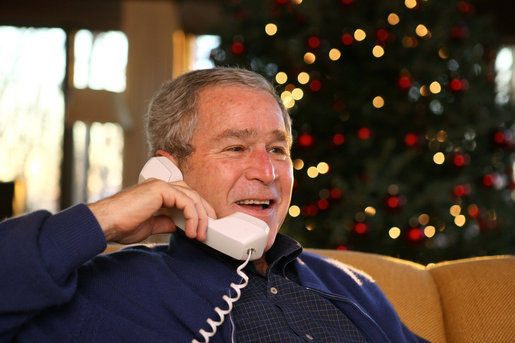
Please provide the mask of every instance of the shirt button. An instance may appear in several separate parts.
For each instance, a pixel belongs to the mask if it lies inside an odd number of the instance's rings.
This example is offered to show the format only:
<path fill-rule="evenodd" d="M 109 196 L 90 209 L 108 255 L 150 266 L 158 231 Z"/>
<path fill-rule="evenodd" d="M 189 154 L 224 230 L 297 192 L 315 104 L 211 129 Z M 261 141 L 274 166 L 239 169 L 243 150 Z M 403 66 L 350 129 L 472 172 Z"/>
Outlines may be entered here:
<path fill-rule="evenodd" d="M 270 293 L 274 294 L 275 296 L 278 292 L 277 288 L 273 287 L 270 288 Z"/>
<path fill-rule="evenodd" d="M 305 337 L 310 341 L 312 341 L 314 338 L 312 335 L 308 334 L 306 334 Z"/>

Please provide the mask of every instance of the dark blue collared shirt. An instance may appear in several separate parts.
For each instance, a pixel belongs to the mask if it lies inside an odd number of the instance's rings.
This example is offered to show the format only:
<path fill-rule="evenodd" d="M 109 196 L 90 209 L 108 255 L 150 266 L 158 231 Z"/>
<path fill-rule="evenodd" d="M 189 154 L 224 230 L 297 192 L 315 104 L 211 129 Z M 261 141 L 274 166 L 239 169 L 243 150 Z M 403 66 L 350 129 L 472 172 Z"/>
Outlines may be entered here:
<path fill-rule="evenodd" d="M 363 336 L 346 315 L 337 308 L 327 299 L 305 288 L 298 283 L 298 278 L 291 262 L 297 258 L 302 251 L 301 246 L 294 240 L 286 236 L 279 234 L 272 248 L 267 252 L 266 257 L 269 266 L 266 276 L 257 271 L 253 263 L 249 264 L 244 270 L 249 277 L 249 283 L 243 290 L 240 299 L 234 304 L 232 315 L 236 329 L 237 342 L 245 343 L 252 342 L 278 342 L 282 343 L 295 342 L 334 342 L 343 343 L 366 342 Z"/>

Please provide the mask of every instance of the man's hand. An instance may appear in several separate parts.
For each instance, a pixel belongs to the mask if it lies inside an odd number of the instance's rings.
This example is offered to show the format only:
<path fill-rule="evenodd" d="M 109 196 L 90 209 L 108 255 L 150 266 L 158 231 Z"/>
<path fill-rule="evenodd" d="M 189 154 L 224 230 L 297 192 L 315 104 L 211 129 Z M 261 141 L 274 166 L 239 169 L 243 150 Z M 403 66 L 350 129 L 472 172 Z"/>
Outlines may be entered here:
<path fill-rule="evenodd" d="M 153 215 L 161 208 L 176 208 L 182 211 L 186 220 L 185 234 L 191 238 L 196 238 L 200 241 L 205 240 L 208 220 L 208 216 L 212 218 L 216 218 L 215 210 L 197 193 L 182 181 L 170 183 L 155 179 L 149 179 L 142 183 L 120 192 L 110 197 L 88 205 L 99 223 L 108 242 L 115 242 L 125 244 L 135 243 L 141 241 L 154 234 L 176 232 L 176 226 L 168 216 L 162 215 Z"/>

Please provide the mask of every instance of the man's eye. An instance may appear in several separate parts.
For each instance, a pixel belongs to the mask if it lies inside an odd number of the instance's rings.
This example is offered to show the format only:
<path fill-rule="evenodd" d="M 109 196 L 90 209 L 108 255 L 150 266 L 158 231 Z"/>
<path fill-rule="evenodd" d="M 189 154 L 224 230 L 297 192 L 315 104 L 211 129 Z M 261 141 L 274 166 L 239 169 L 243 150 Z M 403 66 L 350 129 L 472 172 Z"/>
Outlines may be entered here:
<path fill-rule="evenodd" d="M 281 147 L 274 147 L 270 149 L 271 152 L 277 154 L 281 154 L 285 155 L 287 154 L 287 150 L 285 148 Z"/>
<path fill-rule="evenodd" d="M 232 151 L 237 152 L 242 151 L 245 149 L 241 146 L 231 146 L 233 147 L 229 147 L 225 150 L 230 151 Z"/>

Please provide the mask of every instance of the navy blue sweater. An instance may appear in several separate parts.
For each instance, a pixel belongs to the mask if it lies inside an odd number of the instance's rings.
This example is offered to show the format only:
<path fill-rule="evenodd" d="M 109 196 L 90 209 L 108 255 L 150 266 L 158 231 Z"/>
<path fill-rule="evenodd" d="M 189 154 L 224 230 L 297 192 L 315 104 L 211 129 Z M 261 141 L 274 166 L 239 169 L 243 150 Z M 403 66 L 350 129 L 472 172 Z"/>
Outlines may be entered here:
<path fill-rule="evenodd" d="M 240 279 L 233 266 L 216 257 L 207 246 L 174 234 L 169 244 L 153 247 L 130 247 L 109 255 L 97 255 L 107 247 L 101 229 L 87 206 L 81 204 L 54 215 L 41 211 L 0 223 L 0 322 L 0 342 L 191 342 L 192 338 L 203 339 L 198 333 L 200 328 L 210 331 L 205 319 L 218 317 L 214 310 L 216 306 L 226 308 L 222 296 L 231 293 L 230 282 L 239 283 Z M 400 321 L 394 310 L 374 282 L 366 275 L 350 267 L 304 251 L 294 262 L 301 285 L 329 299 L 351 319 L 370 342 L 416 342 L 423 341 L 408 330 Z M 225 320 L 210 342 L 230 342 L 234 336 L 233 320 Z"/>

